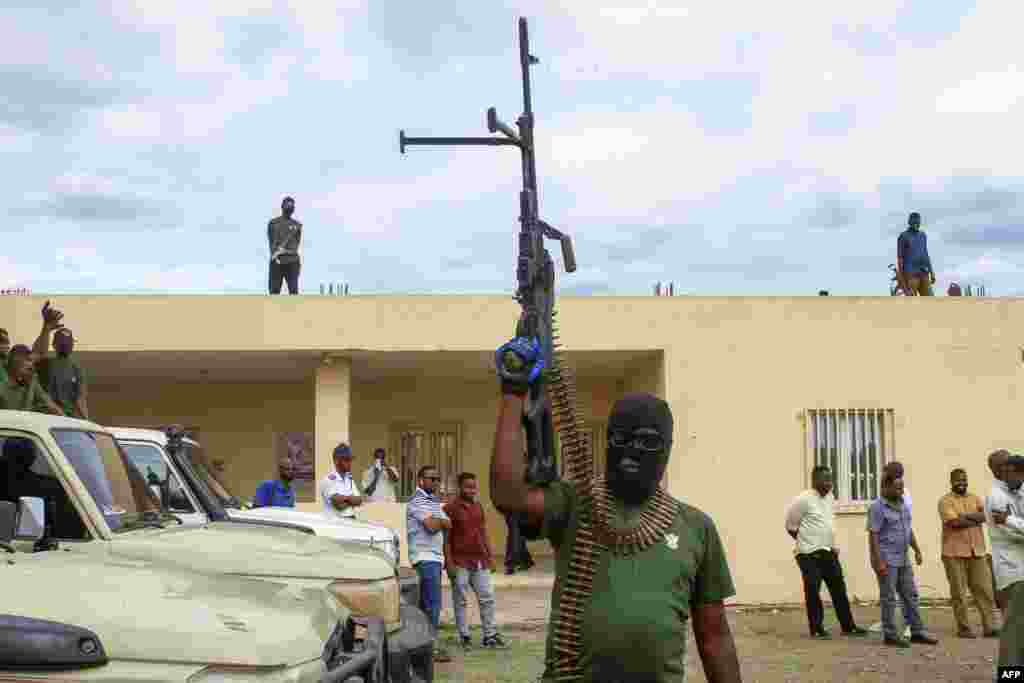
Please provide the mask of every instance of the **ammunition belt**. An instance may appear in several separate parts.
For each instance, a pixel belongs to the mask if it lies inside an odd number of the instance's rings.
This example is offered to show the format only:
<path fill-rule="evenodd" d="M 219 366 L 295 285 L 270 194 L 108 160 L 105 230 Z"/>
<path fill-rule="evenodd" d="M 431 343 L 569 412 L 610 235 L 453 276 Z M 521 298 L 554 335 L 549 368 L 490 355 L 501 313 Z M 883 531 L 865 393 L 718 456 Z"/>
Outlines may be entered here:
<path fill-rule="evenodd" d="M 553 421 L 559 435 L 564 459 L 565 479 L 575 486 L 577 526 L 568 568 L 561 587 L 558 618 L 552 626 L 552 659 L 546 662 L 546 668 L 556 681 L 581 681 L 583 674 L 579 661 L 581 650 L 581 622 L 592 595 L 595 568 L 602 554 L 608 550 L 617 556 L 634 555 L 661 541 L 674 520 L 678 509 L 676 502 L 660 487 L 647 503 L 638 524 L 630 530 L 611 529 L 609 522 L 612 510 L 611 495 L 603 478 L 595 476 L 592 446 L 582 436 L 583 423 L 575 405 L 576 391 L 571 372 L 562 353 L 556 349 L 546 385 Z M 553 347 L 559 349 L 558 337 L 553 328 Z"/>

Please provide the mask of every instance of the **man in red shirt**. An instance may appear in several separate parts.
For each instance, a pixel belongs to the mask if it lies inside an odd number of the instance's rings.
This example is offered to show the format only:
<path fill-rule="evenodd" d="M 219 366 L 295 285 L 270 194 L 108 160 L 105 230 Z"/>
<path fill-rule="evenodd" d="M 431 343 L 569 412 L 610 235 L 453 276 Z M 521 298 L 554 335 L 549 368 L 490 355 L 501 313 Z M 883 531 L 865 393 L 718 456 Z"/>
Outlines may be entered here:
<path fill-rule="evenodd" d="M 459 632 L 462 646 L 467 649 L 471 646 L 470 631 L 466 616 L 467 596 L 471 586 L 477 596 L 483 633 L 481 645 L 486 648 L 505 648 L 506 644 L 496 629 L 495 618 L 495 597 L 490 575 L 496 568 L 487 533 L 484 507 L 477 501 L 478 485 L 475 475 L 465 472 L 458 476 L 459 496 L 444 505 L 444 511 L 451 520 L 451 528 L 445 538 L 445 566 L 451 583 L 456 625 Z"/>

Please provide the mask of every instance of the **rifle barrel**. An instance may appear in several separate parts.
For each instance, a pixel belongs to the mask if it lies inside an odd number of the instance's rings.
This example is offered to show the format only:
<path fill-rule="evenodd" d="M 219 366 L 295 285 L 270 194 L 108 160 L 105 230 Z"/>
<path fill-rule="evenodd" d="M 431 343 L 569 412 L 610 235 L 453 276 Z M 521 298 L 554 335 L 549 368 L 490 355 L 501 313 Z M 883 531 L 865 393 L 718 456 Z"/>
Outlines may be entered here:
<path fill-rule="evenodd" d="M 525 17 L 520 17 L 518 23 L 519 27 L 520 59 L 522 75 L 523 90 L 524 112 L 528 114 L 532 115 L 531 91 L 530 87 L 529 70 L 531 59 L 529 52 L 529 47 L 527 21 Z"/>

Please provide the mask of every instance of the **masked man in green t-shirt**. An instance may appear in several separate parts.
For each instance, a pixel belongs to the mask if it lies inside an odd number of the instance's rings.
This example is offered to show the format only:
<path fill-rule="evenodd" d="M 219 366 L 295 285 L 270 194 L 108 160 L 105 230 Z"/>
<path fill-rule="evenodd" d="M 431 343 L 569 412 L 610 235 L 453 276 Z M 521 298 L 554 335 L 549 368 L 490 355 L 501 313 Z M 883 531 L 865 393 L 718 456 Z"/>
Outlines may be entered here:
<path fill-rule="evenodd" d="M 501 512 L 523 514 L 527 534 L 548 538 L 556 552 L 556 578 L 551 597 L 551 614 L 543 681 L 586 681 L 608 683 L 682 683 L 685 679 L 687 633 L 691 623 L 707 680 L 711 683 L 739 683 L 741 676 L 734 641 L 727 622 L 723 601 L 735 593 L 723 546 L 709 515 L 675 499 L 660 487 L 671 449 L 674 426 L 669 404 L 649 394 L 629 394 L 614 404 L 609 420 L 606 477 L 587 482 L 556 481 L 544 488 L 530 486 L 524 479 L 522 418 L 525 396 L 546 365 L 538 341 L 518 337 L 498 349 L 495 360 L 502 388 L 491 474 L 491 501 Z M 597 550 L 571 569 L 577 543 Z M 502 360 L 511 351 L 523 361 L 519 370 L 510 373 Z M 591 588 L 579 579 L 590 575 Z"/>
<path fill-rule="evenodd" d="M 40 383 L 47 393 L 62 409 L 64 415 L 85 420 L 90 420 L 87 403 L 87 381 L 86 374 L 73 355 L 75 340 L 71 330 L 62 325 L 63 313 L 51 307 L 48 300 L 42 309 L 43 327 L 33 346 L 33 353 L 36 358 L 35 365 Z M 48 353 L 51 332 L 53 336 L 54 355 Z"/>

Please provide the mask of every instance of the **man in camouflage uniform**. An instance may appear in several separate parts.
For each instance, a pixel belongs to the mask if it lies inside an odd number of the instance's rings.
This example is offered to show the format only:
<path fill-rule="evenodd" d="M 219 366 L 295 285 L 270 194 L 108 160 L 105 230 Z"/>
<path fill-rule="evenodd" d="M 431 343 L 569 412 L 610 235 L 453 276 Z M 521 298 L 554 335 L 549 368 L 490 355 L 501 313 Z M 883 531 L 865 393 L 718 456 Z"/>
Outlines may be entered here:
<path fill-rule="evenodd" d="M 302 224 L 292 218 L 295 208 L 295 200 L 291 197 L 285 197 L 281 204 L 282 214 L 269 222 L 267 231 L 270 254 L 269 273 L 269 294 L 280 294 L 283 280 L 287 282 L 289 295 L 298 295 L 298 281 L 301 265 L 298 251 L 302 233 Z"/>
<path fill-rule="evenodd" d="M 592 590 L 585 600 L 579 622 L 573 679 L 606 683 L 683 683 L 686 678 L 686 643 L 691 625 L 707 680 L 713 683 L 740 683 L 740 665 L 722 601 L 735 593 L 723 545 L 713 521 L 707 514 L 671 497 L 659 486 L 667 465 L 674 433 L 669 404 L 649 394 L 630 394 L 616 402 L 609 417 L 606 482 L 595 481 L 593 490 L 608 498 L 609 528 L 621 534 L 643 526 L 651 509 L 670 510 L 675 514 L 665 515 L 655 539 L 637 552 L 601 550 L 595 559 Z M 556 552 L 556 578 L 552 593 L 544 682 L 557 681 L 554 625 L 559 624 L 563 591 L 573 590 L 566 579 L 579 530 L 588 517 L 575 482 L 556 481 L 541 489 L 524 482 L 522 419 L 525 395 L 545 367 L 539 342 L 518 337 L 499 349 L 495 359 L 502 388 L 491 473 L 491 501 L 501 512 L 523 514 L 527 532 L 548 538 Z M 511 372 L 503 367 L 502 358 L 510 350 L 523 360 L 521 371 Z M 604 533 L 594 525 L 594 534 Z"/>

